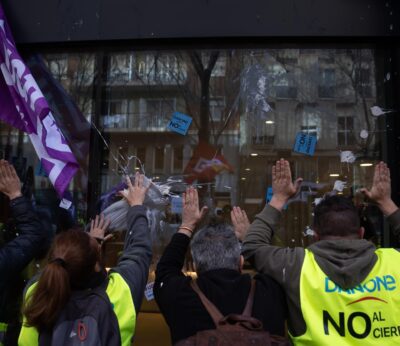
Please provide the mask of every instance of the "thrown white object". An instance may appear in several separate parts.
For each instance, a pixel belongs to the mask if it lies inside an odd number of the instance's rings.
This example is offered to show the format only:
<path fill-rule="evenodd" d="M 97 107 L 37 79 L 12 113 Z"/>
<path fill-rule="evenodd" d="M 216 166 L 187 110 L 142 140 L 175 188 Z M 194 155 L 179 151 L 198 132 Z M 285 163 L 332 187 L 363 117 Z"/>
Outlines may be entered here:
<path fill-rule="evenodd" d="M 129 204 L 123 199 L 112 204 L 103 211 L 103 214 L 106 219 L 110 220 L 110 224 L 108 228 L 110 231 L 119 230 L 123 230 L 127 229 L 127 215 L 129 208 Z"/>
<path fill-rule="evenodd" d="M 70 201 L 67 199 L 62 199 L 59 205 L 59 207 L 60 207 L 67 210 L 71 207 L 72 203 L 72 201 Z"/>
<path fill-rule="evenodd" d="M 394 110 L 384 109 L 378 106 L 374 106 L 370 108 L 372 115 L 378 117 L 385 114 L 389 113 L 394 112 Z"/>
<path fill-rule="evenodd" d="M 367 130 L 363 129 L 362 131 L 361 129 L 359 136 L 363 139 L 364 139 L 368 138 L 369 134 Z"/>
<path fill-rule="evenodd" d="M 320 198 L 315 198 L 314 201 L 314 205 L 316 206 L 321 203 L 321 202 L 323 199 L 323 197 L 318 197 Z"/>
<path fill-rule="evenodd" d="M 344 191 L 343 190 L 346 186 L 347 182 L 339 180 L 336 180 L 334 184 L 333 190 L 340 192 Z"/>
<path fill-rule="evenodd" d="M 147 207 L 147 216 L 151 235 L 156 233 L 160 211 L 164 209 L 168 202 L 168 200 L 164 195 L 169 194 L 170 186 L 166 184 L 155 183 L 146 177 L 144 177 L 143 185 L 148 188 L 143 204 L 143 205 Z M 125 230 L 127 229 L 127 215 L 130 207 L 124 198 L 118 201 L 113 203 L 103 210 L 103 214 L 105 218 L 110 220 L 110 224 L 108 228 L 111 232 Z M 131 177 L 132 183 L 134 182 L 134 177 Z"/>
<path fill-rule="evenodd" d="M 304 232 L 304 236 L 309 237 L 313 237 L 315 235 L 315 231 L 308 226 L 306 226 L 306 230 Z"/>
<path fill-rule="evenodd" d="M 351 151 L 341 151 L 340 154 L 341 162 L 344 163 L 354 163 L 356 159 L 356 158 L 353 152 Z"/>

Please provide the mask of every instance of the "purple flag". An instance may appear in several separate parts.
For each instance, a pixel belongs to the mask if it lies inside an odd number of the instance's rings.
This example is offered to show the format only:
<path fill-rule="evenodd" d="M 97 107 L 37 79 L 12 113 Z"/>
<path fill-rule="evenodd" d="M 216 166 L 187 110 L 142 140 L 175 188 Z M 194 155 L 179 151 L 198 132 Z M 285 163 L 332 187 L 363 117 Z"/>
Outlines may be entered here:
<path fill-rule="evenodd" d="M 45 65 L 43 59 L 38 55 L 34 55 L 29 57 L 26 63 L 49 104 L 52 110 L 52 113 L 56 121 L 57 125 L 63 129 L 63 133 L 71 149 L 81 168 L 83 174 L 87 169 L 87 158 L 89 151 L 90 134 L 91 126 L 71 97 L 67 93 L 63 87 L 53 76 Z"/>
<path fill-rule="evenodd" d="M 0 4 L 0 119 L 12 126 L 26 132 L 29 136 L 44 169 L 48 175 L 59 196 L 63 197 L 65 191 L 79 166 L 66 141 L 55 121 L 47 102 L 29 70 L 16 50 L 15 43 L 5 17 L 3 10 Z"/>

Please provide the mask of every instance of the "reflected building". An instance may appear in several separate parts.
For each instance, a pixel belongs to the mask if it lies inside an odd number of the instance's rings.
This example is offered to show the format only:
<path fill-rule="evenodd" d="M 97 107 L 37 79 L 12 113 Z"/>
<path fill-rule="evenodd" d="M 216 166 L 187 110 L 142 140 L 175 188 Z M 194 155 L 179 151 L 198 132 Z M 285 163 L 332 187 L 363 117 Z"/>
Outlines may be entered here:
<path fill-rule="evenodd" d="M 202 179 L 194 180 L 202 190 L 202 199 L 215 211 L 237 205 L 244 207 L 252 219 L 265 203 L 267 190 L 271 185 L 271 167 L 279 157 L 287 158 L 291 163 L 293 175 L 305 179 L 300 194 L 289 203 L 285 217 L 283 242 L 288 245 L 304 245 L 303 232 L 311 223 L 313 200 L 332 190 L 335 180 L 347 181 L 346 188 L 338 193 L 352 196 L 357 188 L 371 184 L 372 164 L 382 157 L 382 141 L 385 137 L 384 119 L 372 116 L 370 108 L 376 104 L 376 77 L 374 51 L 370 49 L 293 49 L 165 51 L 127 51 L 103 54 L 47 54 L 43 56 L 50 72 L 71 97 L 87 120 L 95 125 L 103 135 L 96 141 L 98 160 L 91 163 L 95 178 L 94 187 L 98 193 L 90 197 L 81 178 L 75 179 L 71 188 L 79 191 L 81 215 L 86 214 L 86 200 L 98 197 L 120 182 L 124 173 L 142 170 L 156 182 L 165 182 L 169 179 L 187 181 L 185 169 L 199 145 L 199 139 L 215 149 L 215 155 L 221 155 L 232 169 L 220 169 L 210 181 Z M 2 125 L 2 150 L 25 148 L 27 137 Z M 293 152 L 296 135 L 300 132 L 317 137 L 317 142 L 313 156 Z M 188 114 L 193 120 L 186 136 L 167 129 L 174 112 Z M 356 157 L 356 163 L 341 163 L 340 151 L 352 151 Z M 36 189 L 51 189 L 47 179 L 38 176 L 35 181 Z M 36 167 L 35 157 L 32 153 L 28 166 Z"/>

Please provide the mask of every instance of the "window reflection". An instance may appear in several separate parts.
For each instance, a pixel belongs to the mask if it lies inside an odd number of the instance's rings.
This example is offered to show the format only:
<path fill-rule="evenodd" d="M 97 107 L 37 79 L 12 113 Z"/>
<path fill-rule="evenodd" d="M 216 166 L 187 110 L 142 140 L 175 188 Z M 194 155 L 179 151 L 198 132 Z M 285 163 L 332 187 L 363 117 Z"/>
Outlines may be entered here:
<path fill-rule="evenodd" d="M 369 183 L 369 174 L 365 166 L 360 166 L 361 157 L 375 163 L 381 155 L 379 148 L 380 136 L 376 119 L 370 115 L 369 107 L 376 105 L 373 50 L 364 49 L 269 49 L 263 50 L 224 50 L 136 52 L 109 54 L 109 69 L 106 82 L 109 97 L 105 102 L 109 104 L 120 103 L 118 110 L 110 110 L 103 118 L 119 115 L 115 122 L 103 120 L 104 129 L 109 133 L 111 143 L 121 138 L 127 140 L 135 148 L 134 152 L 144 163 L 146 174 L 159 182 L 180 178 L 181 186 L 175 186 L 179 197 L 186 183 L 197 184 L 203 202 L 211 208 L 210 218 L 215 220 L 215 211 L 227 206 L 240 205 L 252 216 L 264 206 L 267 188 L 271 186 L 270 170 L 275 160 L 281 156 L 290 159 L 294 175 L 305 178 L 301 193 L 288 204 L 280 242 L 289 246 L 309 244 L 311 240 L 305 236 L 307 227 L 311 225 L 313 201 L 332 191 L 337 180 L 348 182 L 346 187 L 336 193 L 353 196 L 359 187 Z M 292 152 L 294 141 L 299 131 L 316 137 L 317 143 L 313 157 Z M 175 110 L 191 117 L 193 122 L 187 134 L 183 136 L 169 130 L 167 126 Z M 358 158 L 354 164 L 341 163 L 340 150 L 351 150 Z M 107 188 L 111 188 L 116 179 L 108 180 Z M 361 130 L 369 136 L 360 137 Z"/>
<path fill-rule="evenodd" d="M 277 232 L 276 243 L 288 246 L 306 246 L 312 242 L 306 231 L 311 224 L 313 205 L 317 199 L 332 191 L 337 180 L 346 181 L 346 186 L 339 193 L 355 198 L 361 210 L 368 208 L 372 225 L 379 225 L 380 219 L 356 194 L 357 189 L 371 183 L 373 166 L 383 155 L 381 141 L 385 128 L 384 121 L 371 115 L 370 108 L 377 105 L 374 52 L 370 49 L 261 49 L 146 51 L 125 50 L 113 53 L 105 52 L 103 61 L 95 54 L 46 54 L 44 58 L 53 76 L 71 97 L 87 120 L 95 119 L 107 144 L 99 140 L 100 145 L 90 151 L 100 155 L 96 168 L 99 196 L 121 182 L 125 169 L 132 173 L 141 169 L 157 183 L 171 185 L 168 205 L 157 218 L 153 240 L 159 255 L 180 221 L 178 200 L 188 183 L 199 187 L 201 202 L 210 206 L 209 222 L 229 222 L 228 208 L 238 204 L 245 209 L 251 219 L 265 206 L 267 190 L 271 185 L 271 167 L 278 158 L 285 156 L 290 162 L 294 176 L 301 176 L 305 179 L 300 193 L 288 203 L 281 229 Z M 27 166 L 36 167 L 35 155 L 23 136 L 0 123 L 0 151 L 9 158 L 27 157 Z M 80 171 L 71 188 L 83 223 L 86 212 L 88 167 Z M 317 144 L 313 156 L 293 152 L 296 135 L 300 132 L 317 137 Z M 176 111 L 192 117 L 192 123 L 185 136 L 166 128 Z M 51 188 L 45 177 L 35 175 L 35 189 L 37 193 Z M 340 151 L 350 150 L 357 157 L 354 163 L 341 162 Z M 370 237 L 380 243 L 380 233 Z"/>

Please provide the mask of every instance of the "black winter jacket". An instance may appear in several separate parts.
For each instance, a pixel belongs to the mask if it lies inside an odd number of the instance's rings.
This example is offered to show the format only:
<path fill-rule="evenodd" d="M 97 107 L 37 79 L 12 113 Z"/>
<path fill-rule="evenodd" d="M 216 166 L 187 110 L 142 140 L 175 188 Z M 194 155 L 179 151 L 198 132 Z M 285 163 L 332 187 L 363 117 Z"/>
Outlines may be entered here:
<path fill-rule="evenodd" d="M 31 202 L 24 197 L 19 197 L 10 201 L 10 205 L 12 216 L 15 222 L 19 235 L 0 249 L 0 323 L 8 323 L 19 315 L 19 307 L 17 302 L 15 302 L 15 296 L 14 292 L 18 281 L 20 272 L 26 267 L 29 262 L 43 250 L 43 243 L 46 241 L 47 233 L 33 209 Z"/>
<path fill-rule="evenodd" d="M 155 298 L 166 321 L 169 326 L 173 343 L 193 335 L 202 330 L 214 329 L 215 325 L 197 295 L 190 286 L 191 278 L 182 273 L 185 255 L 191 239 L 183 234 L 177 233 L 172 238 L 157 266 L 154 290 Z M 242 274 L 235 270 L 221 269 L 205 272 L 200 274 L 197 281 L 200 288 L 207 297 L 221 312 L 224 316 L 230 313 L 242 313 L 246 303 L 250 289 L 251 279 L 250 275 Z M 284 326 L 287 310 L 283 292 L 274 280 L 266 275 L 258 275 L 254 277 L 257 281 L 252 316 L 263 322 L 264 329 L 274 334 L 284 335 Z"/>

